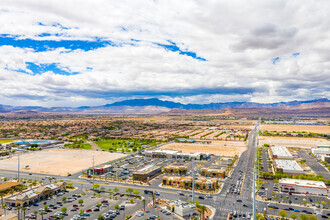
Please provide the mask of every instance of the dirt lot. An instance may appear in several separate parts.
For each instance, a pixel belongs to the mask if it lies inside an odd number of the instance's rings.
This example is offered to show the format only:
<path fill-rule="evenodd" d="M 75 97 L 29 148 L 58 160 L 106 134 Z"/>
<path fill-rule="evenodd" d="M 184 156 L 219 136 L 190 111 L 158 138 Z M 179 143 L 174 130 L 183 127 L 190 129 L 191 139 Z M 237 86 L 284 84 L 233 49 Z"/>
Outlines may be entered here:
<path fill-rule="evenodd" d="M 94 156 L 95 165 L 100 164 L 126 156 L 120 153 L 112 153 L 100 151 L 82 150 L 53 149 L 49 149 L 51 150 L 46 150 L 33 152 L 24 154 L 20 156 L 20 162 L 22 171 L 37 173 L 41 173 L 57 175 L 66 175 L 70 172 L 72 174 L 88 168 L 92 166 L 92 157 Z M 17 170 L 17 156 L 0 161 L 0 169 Z M 29 164 L 29 170 L 24 168 Z"/>
<path fill-rule="evenodd" d="M 306 125 L 284 125 L 262 124 L 260 128 L 260 130 L 277 131 L 288 131 L 293 132 L 291 131 L 303 132 L 301 131 L 309 132 L 325 134 L 330 134 L 330 126 Z"/>
<path fill-rule="evenodd" d="M 259 138 L 259 142 L 261 145 L 266 144 L 268 144 L 278 146 L 294 147 L 309 148 L 315 147 L 318 145 L 330 145 L 330 141 L 324 140 L 326 139 L 316 138 L 310 138 L 290 137 L 268 137 L 260 136 Z"/>
<path fill-rule="evenodd" d="M 247 149 L 244 145 L 244 143 L 242 142 L 224 142 L 216 141 L 219 143 L 203 144 L 190 144 L 174 143 L 168 144 L 163 146 L 162 149 L 178 150 L 182 150 L 183 153 L 193 153 L 197 152 L 212 153 L 219 156 L 229 156 L 233 157 L 235 155 L 239 155 Z M 219 144 L 221 143 L 226 143 L 224 144 Z"/>

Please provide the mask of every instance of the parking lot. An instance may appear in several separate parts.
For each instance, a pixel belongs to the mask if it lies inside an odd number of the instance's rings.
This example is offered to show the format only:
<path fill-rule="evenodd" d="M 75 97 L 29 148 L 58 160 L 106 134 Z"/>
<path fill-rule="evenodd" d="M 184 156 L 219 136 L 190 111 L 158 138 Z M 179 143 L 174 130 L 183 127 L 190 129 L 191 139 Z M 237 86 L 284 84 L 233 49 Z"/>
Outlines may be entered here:
<path fill-rule="evenodd" d="M 306 160 L 306 164 L 318 175 L 323 175 L 324 179 L 330 179 L 330 175 L 329 171 L 328 171 L 322 166 L 317 162 L 316 158 L 311 157 L 306 151 L 307 150 L 300 150 L 299 153 L 300 157 L 304 160 Z"/>
<path fill-rule="evenodd" d="M 64 214 L 66 219 L 97 219 L 100 214 L 108 218 L 104 219 L 119 219 L 121 215 L 123 219 L 127 215 L 132 215 L 137 210 L 142 208 L 142 203 L 139 199 L 134 199 L 135 204 L 131 204 L 130 201 L 133 197 L 128 196 L 122 194 L 112 195 L 112 199 L 108 199 L 112 193 L 102 193 L 95 195 L 94 191 L 88 191 L 85 195 L 81 195 L 76 191 L 71 192 L 67 192 L 62 195 L 54 196 L 53 197 L 39 202 L 34 204 L 29 207 L 25 214 L 26 218 L 34 219 L 34 212 L 37 211 L 38 212 L 37 216 L 39 219 L 41 211 L 44 212 L 43 219 L 54 219 L 58 216 L 62 215 L 64 206 L 66 210 Z M 83 203 L 79 204 L 79 199 L 83 199 Z M 66 198 L 65 202 L 62 198 Z M 116 200 L 112 200 L 115 198 L 116 196 Z"/>
<path fill-rule="evenodd" d="M 266 180 L 267 183 L 263 183 L 260 190 L 257 195 L 259 195 L 266 199 L 270 201 L 274 201 L 279 202 L 285 204 L 302 205 L 310 207 L 320 208 L 329 208 L 329 204 L 322 204 L 321 200 L 322 201 L 328 202 L 328 199 L 324 196 L 295 194 L 290 195 L 289 193 L 283 193 L 278 190 L 280 190 L 277 184 L 272 180 Z M 259 193 L 262 192 L 264 193 Z"/>

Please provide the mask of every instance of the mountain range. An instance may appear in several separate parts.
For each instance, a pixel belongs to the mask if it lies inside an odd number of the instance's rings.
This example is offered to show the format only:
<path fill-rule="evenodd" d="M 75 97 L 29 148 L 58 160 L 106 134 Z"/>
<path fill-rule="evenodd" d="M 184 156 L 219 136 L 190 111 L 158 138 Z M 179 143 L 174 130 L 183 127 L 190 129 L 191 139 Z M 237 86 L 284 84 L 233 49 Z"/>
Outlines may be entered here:
<path fill-rule="evenodd" d="M 0 113 L 23 111 L 48 112 L 60 112 L 67 113 L 71 112 L 82 113 L 154 113 L 167 112 L 174 109 L 185 110 L 202 110 L 225 109 L 239 109 L 262 108 L 301 108 L 330 107 L 330 102 L 327 98 L 314 100 L 302 101 L 279 102 L 275 103 L 267 103 L 245 102 L 226 102 L 220 103 L 198 104 L 185 104 L 169 101 L 163 101 L 156 98 L 152 98 L 148 99 L 134 99 L 117 102 L 100 106 L 92 106 L 70 107 L 52 107 L 48 108 L 39 106 L 22 106 L 0 105 Z"/>

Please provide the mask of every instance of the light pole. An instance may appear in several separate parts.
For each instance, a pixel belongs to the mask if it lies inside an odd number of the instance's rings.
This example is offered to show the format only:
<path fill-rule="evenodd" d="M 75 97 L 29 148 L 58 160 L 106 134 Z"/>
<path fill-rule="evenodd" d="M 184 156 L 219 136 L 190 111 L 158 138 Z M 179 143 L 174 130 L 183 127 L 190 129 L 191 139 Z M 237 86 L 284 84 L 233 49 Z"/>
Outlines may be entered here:
<path fill-rule="evenodd" d="M 193 203 L 195 203 L 195 166 L 194 162 L 195 162 L 193 159 L 192 166 L 192 195 Z"/>
<path fill-rule="evenodd" d="M 18 173 L 17 178 L 18 176 L 18 183 L 20 180 L 20 156 L 18 151 Z"/>
<path fill-rule="evenodd" d="M 92 167 L 93 171 L 93 184 L 92 188 L 94 188 L 94 176 L 95 172 L 94 167 L 94 155 L 93 158 L 93 169 Z"/>

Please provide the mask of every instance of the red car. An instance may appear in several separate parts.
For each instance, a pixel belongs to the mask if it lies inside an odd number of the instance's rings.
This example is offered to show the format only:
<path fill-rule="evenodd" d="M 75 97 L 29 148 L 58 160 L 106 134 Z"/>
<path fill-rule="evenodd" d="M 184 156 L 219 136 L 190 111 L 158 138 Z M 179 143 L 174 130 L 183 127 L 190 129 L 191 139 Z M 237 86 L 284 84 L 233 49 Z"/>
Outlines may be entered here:
<path fill-rule="evenodd" d="M 102 200 L 101 203 L 108 203 L 108 201 L 106 200 Z"/>
<path fill-rule="evenodd" d="M 30 216 L 29 219 L 36 219 L 36 216 Z"/>
<path fill-rule="evenodd" d="M 87 209 L 86 212 L 92 212 L 92 209 Z"/>

